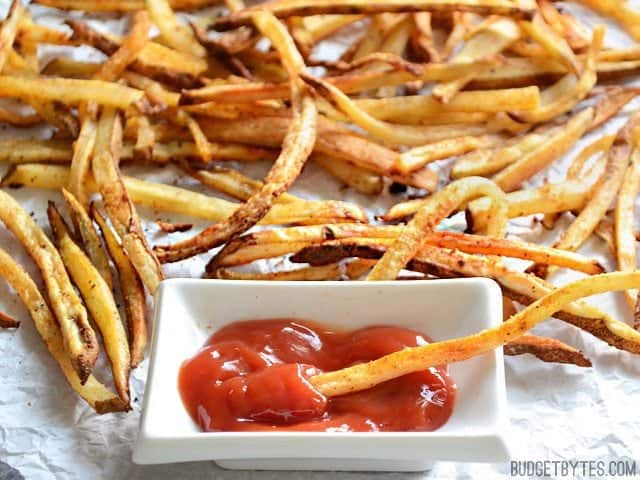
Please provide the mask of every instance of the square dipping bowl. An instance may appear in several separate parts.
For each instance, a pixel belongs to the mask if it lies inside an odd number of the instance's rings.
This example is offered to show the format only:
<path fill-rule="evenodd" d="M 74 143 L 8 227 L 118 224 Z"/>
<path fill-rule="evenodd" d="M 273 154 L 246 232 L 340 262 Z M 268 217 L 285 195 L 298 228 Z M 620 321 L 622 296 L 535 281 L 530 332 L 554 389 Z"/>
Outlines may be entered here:
<path fill-rule="evenodd" d="M 156 297 L 154 334 L 142 414 L 133 459 L 136 464 L 148 464 L 212 460 L 222 467 L 230 469 L 285 470 L 425 471 L 436 461 L 479 462 L 504 462 L 510 459 L 505 436 L 508 428 L 502 348 L 450 366 L 450 374 L 458 388 L 452 416 L 444 426 L 432 432 L 202 432 L 188 415 L 178 391 L 178 372 L 183 361 L 193 356 L 214 332 L 227 324 L 244 320 L 290 318 L 310 320 L 342 330 L 352 330 L 375 325 L 394 325 L 416 330 L 438 341 L 471 334 L 502 324 L 501 292 L 497 284 L 489 279 L 468 279 L 380 282 L 287 282 L 173 279 L 162 282 Z"/>

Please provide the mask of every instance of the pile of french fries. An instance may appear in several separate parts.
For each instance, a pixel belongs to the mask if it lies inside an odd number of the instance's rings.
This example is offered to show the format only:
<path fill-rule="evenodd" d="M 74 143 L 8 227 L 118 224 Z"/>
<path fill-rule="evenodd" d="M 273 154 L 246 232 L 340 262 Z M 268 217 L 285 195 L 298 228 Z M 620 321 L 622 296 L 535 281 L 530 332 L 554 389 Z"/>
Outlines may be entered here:
<path fill-rule="evenodd" d="M 274 0 L 246 5 L 240 0 L 39 0 L 34 3 L 60 10 L 81 10 L 96 15 L 118 12 L 130 20 L 124 36 L 106 33 L 73 14 L 58 29 L 35 22 L 28 7 L 15 0 L 0 27 L 0 96 L 12 100 L 0 107 L 0 121 L 16 128 L 47 126 L 50 139 L 0 140 L 0 162 L 10 165 L 0 189 L 0 220 L 20 241 L 41 272 L 44 290 L 0 247 L 0 273 L 23 300 L 41 336 L 72 387 L 99 413 L 130 410 L 129 374 L 145 357 L 148 333 L 147 293 L 153 295 L 163 277 L 162 263 L 180 261 L 219 248 L 206 267 L 205 277 L 241 280 L 393 280 L 413 271 L 411 278 L 488 277 L 499 283 L 504 295 L 505 324 L 469 337 L 402 351 L 373 362 L 313 377 L 312 382 L 327 396 L 348 393 L 427 366 L 463 360 L 502 346 L 509 355 L 532 354 L 544 361 L 591 366 L 582 352 L 557 340 L 529 334 L 530 329 L 552 315 L 621 350 L 640 354 L 640 332 L 580 299 L 599 292 L 622 290 L 640 327 L 634 203 L 640 188 L 640 113 L 633 114 L 618 134 L 600 137 L 575 157 L 562 182 L 531 187 L 529 181 L 565 156 L 580 139 L 613 118 L 640 93 L 639 88 L 620 86 L 640 70 L 640 44 L 621 49 L 604 47 L 605 27 L 589 29 L 550 0 Z M 287 193 L 308 162 L 314 162 L 342 183 L 368 196 L 407 191 L 403 199 L 374 221 L 357 204 L 329 199 L 312 201 Z M 135 207 L 140 205 L 213 223 L 182 241 L 151 246 Z M 510 219 L 540 214 L 549 229 L 565 213 L 574 218 L 551 247 L 505 238 Z M 49 236 L 9 193 L 18 186 L 61 192 L 64 202 L 48 204 Z M 206 187 L 208 194 L 124 175 L 121 165 L 142 164 L 174 170 Z M 574 0 L 619 23 L 634 41 L 640 41 L 640 15 L 620 0 Z M 604 238 L 617 260 L 619 272 L 607 274 L 599 263 L 576 252 L 594 234 Z M 42 65 L 39 46 L 60 45 L 67 53 L 87 46 L 103 54 L 103 61 L 90 63 L 61 54 Z M 316 55 L 324 43 L 342 35 L 346 28 L 358 33 L 338 58 L 327 60 Z M 239 267 L 280 256 L 302 267 L 255 274 Z M 115 393 L 92 374 L 101 343 L 111 366 Z M 228 162 L 272 162 L 265 179 L 248 178 Z M 555 288 L 545 278 L 559 267 L 584 273 L 586 278 Z M 466 215 L 467 233 L 437 230 L 443 220 L 461 211 Z M 190 232 L 192 224 L 157 223 L 164 233 Z M 525 272 L 506 265 L 504 257 L 531 261 Z M 440 178 L 432 163 L 448 161 L 451 178 Z M 20 322 L 0 312 L 0 327 L 15 328 Z M 210 7 L 188 21 L 179 13 Z"/>

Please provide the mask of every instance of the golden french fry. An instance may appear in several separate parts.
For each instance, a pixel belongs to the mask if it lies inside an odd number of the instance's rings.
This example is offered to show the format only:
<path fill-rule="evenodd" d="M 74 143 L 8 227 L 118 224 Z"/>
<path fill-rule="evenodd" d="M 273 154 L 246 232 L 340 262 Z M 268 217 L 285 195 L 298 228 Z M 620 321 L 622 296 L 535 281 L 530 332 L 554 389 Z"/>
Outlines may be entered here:
<path fill-rule="evenodd" d="M 7 329 L 13 328 L 17 328 L 20 326 L 20 322 L 14 318 L 6 314 L 7 313 L 0 312 L 0 328 Z"/>
<path fill-rule="evenodd" d="M 560 156 L 568 151 L 583 134 L 594 119 L 594 108 L 587 108 L 574 115 L 567 123 L 565 128 L 560 128 L 548 133 L 545 137 L 544 141 L 506 168 L 493 176 L 493 180 L 506 192 L 511 192 L 520 187 L 522 183 L 546 167 Z"/>
<path fill-rule="evenodd" d="M 92 158 L 92 171 L 97 187 L 105 202 L 105 207 L 119 234 L 127 252 L 147 289 L 153 294 L 163 277 L 162 270 L 158 261 L 149 246 L 138 216 L 122 179 L 118 168 L 122 138 L 120 120 L 116 112 L 110 109 L 104 109 L 99 120 L 97 136 L 95 147 L 96 154 Z"/>
<path fill-rule="evenodd" d="M 541 103 L 539 109 L 530 111 L 512 113 L 520 121 L 530 123 L 540 123 L 551 119 L 567 112 L 587 96 L 597 81 L 597 57 L 602 47 L 605 30 L 604 26 L 599 26 L 594 31 L 591 46 L 585 59 L 582 74 L 577 78 L 572 72 L 566 75 L 552 86 L 541 92 Z"/>
<path fill-rule="evenodd" d="M 38 266 L 44 280 L 48 298 L 60 327 L 64 342 L 65 348 L 82 384 L 88 379 L 96 360 L 99 348 L 95 333 L 88 321 L 87 313 L 80 299 L 73 288 L 59 254 L 45 234 L 25 210 L 6 192 L 0 190 L 0 219 L 17 238 Z"/>
<path fill-rule="evenodd" d="M 337 179 L 345 184 L 366 195 L 376 195 L 382 192 L 384 186 L 383 181 L 381 176 L 372 172 L 337 158 L 321 154 L 313 154 L 311 158 L 315 162 Z"/>
<path fill-rule="evenodd" d="M 345 265 L 339 264 L 333 264 L 315 267 L 304 267 L 299 269 L 266 273 L 258 273 L 238 272 L 223 268 L 216 271 L 216 278 L 239 280 L 259 280 L 282 281 L 310 281 L 329 280 L 356 279 L 371 268 L 371 264 L 364 260 L 356 260 Z"/>
<path fill-rule="evenodd" d="M 250 24 L 254 12 L 263 9 L 281 18 L 296 16 L 327 14 L 393 13 L 426 11 L 437 12 L 467 11 L 480 14 L 493 14 L 524 18 L 530 17 L 533 13 L 536 4 L 521 0 L 514 1 L 506 0 L 418 0 L 411 1 L 399 0 L 297 0 L 280 1 L 275 0 L 242 10 L 225 17 L 218 18 L 213 25 L 215 29 L 228 29 L 237 26 Z"/>
<path fill-rule="evenodd" d="M 122 401 L 129 405 L 129 389 L 130 355 L 125 332 L 110 286 L 106 283 L 98 271 L 77 244 L 72 240 L 68 227 L 52 202 L 50 202 L 47 212 L 55 241 L 66 268 L 83 298 L 89 312 L 102 335 L 105 350 L 109 359 L 116 389 Z"/>
<path fill-rule="evenodd" d="M 110 255 L 118 272 L 120 288 L 123 297 L 129 335 L 130 361 L 131 368 L 137 367 L 143 359 L 148 338 L 146 318 L 146 299 L 143 284 L 136 270 L 115 233 L 107 224 L 103 215 L 92 204 L 91 214 L 98 224 Z"/>
<path fill-rule="evenodd" d="M 406 173 L 420 168 L 429 163 L 454 156 L 456 156 L 481 149 L 485 149 L 493 146 L 500 142 L 504 138 L 494 135 L 486 135 L 482 136 L 464 136 L 440 141 L 411 149 L 399 155 L 395 165 L 399 171 Z"/>
<path fill-rule="evenodd" d="M 144 0 L 37 0 L 35 3 L 64 10 L 77 10 L 91 12 L 128 12 L 141 10 L 145 8 L 145 4 Z M 219 0 L 170 0 L 169 3 L 172 9 L 189 10 L 202 8 L 217 4 Z"/>
<path fill-rule="evenodd" d="M 627 130 L 633 128 L 640 120 L 640 116 L 635 115 L 618 134 L 611 148 L 608 152 L 606 168 L 599 183 L 592 192 L 590 198 L 574 221 L 561 235 L 559 239 L 554 242 L 553 246 L 557 248 L 574 251 L 582 245 L 594 231 L 601 219 L 605 216 L 608 209 L 622 185 L 631 153 L 630 140 L 627 135 Z M 529 270 L 544 278 L 550 272 L 547 267 L 534 265 Z"/>
<path fill-rule="evenodd" d="M 25 10 L 20 0 L 13 0 L 9 8 L 7 18 L 5 19 L 0 27 L 0 71 L 2 71 L 5 65 L 9 51 L 13 44 L 19 29 L 20 23 L 23 17 Z"/>
<path fill-rule="evenodd" d="M 6 97 L 35 99 L 50 102 L 59 102 L 69 105 L 75 105 L 85 101 L 93 101 L 100 104 L 124 109 L 141 101 L 144 96 L 144 92 L 115 83 L 96 80 L 85 80 L 61 78 L 20 78 L 0 75 L 0 96 Z"/>
<path fill-rule="evenodd" d="M 492 350 L 510 341 L 518 338 L 573 301 L 599 293 L 640 287 L 640 272 L 625 273 L 617 272 L 585 278 L 559 288 L 516 314 L 499 326 L 465 337 L 437 342 L 423 346 L 406 349 L 385 356 L 379 359 L 332 372 L 317 375 L 309 379 L 313 386 L 325 395 L 330 396 L 342 395 L 370 388 L 377 384 L 403 375 L 430 367 L 464 360 Z M 640 341 L 640 333 L 635 339 Z"/>
<path fill-rule="evenodd" d="M 505 17 L 482 23 L 465 42 L 460 50 L 450 58 L 450 63 L 468 63 L 497 55 L 514 42 L 520 38 L 521 33 L 517 23 L 512 19 Z M 445 83 L 441 83 L 434 86 L 432 93 L 434 97 L 446 104 L 476 76 L 479 72 L 474 73 Z"/>
<path fill-rule="evenodd" d="M 71 216 L 74 227 L 78 237 L 80 238 L 85 251 L 91 262 L 98 271 L 110 289 L 113 289 L 113 279 L 108 259 L 105 251 L 99 237 L 87 212 L 71 192 L 63 188 L 62 192 Z"/>
<path fill-rule="evenodd" d="M 526 354 L 530 354 L 545 362 L 555 363 L 570 364 L 582 367 L 591 367 L 592 365 L 589 359 L 584 356 L 582 352 L 558 340 L 529 334 L 524 334 L 516 340 L 504 345 L 504 354 L 514 356 Z"/>
<path fill-rule="evenodd" d="M 428 198 L 394 243 L 377 264 L 366 279 L 373 280 L 394 279 L 400 271 L 417 252 L 422 244 L 424 235 L 433 231 L 443 219 L 462 204 L 481 196 L 490 196 L 492 205 L 488 216 L 487 229 L 489 235 L 501 237 L 506 233 L 507 215 L 507 202 L 504 192 L 492 182 L 480 177 L 470 177 L 453 182 Z"/>
<path fill-rule="evenodd" d="M 640 13 L 631 9 L 627 2 L 619 2 L 615 0 L 579 0 L 579 2 L 585 5 L 603 15 L 612 18 L 622 25 L 632 38 L 636 41 L 640 41 Z"/>
<path fill-rule="evenodd" d="M 59 365 L 66 379 L 72 388 L 99 413 L 105 413 L 128 410 L 128 405 L 90 374 L 82 382 L 67 352 L 64 339 L 57 321 L 33 280 L 15 261 L 7 252 L 0 248 L 0 274 L 14 289 L 27 308 L 34 322 L 36 329 L 42 338 L 49 351 Z"/>
<path fill-rule="evenodd" d="M 206 50 L 198 42 L 193 35 L 192 31 L 185 25 L 180 24 L 172 9 L 168 0 L 146 0 L 145 5 L 154 23 L 158 27 L 162 39 L 171 47 L 176 50 L 202 57 L 206 56 Z"/>
<path fill-rule="evenodd" d="M 567 69 L 577 75 L 581 74 L 581 67 L 573 51 L 565 39 L 556 33 L 545 21 L 543 15 L 538 14 L 530 21 L 520 21 L 519 25 L 521 29 L 541 46 L 542 46 L 546 53 L 556 58 L 567 67 Z"/>
<path fill-rule="evenodd" d="M 284 26 L 271 14 L 261 12 L 254 14 L 255 24 L 272 42 L 276 46 L 291 77 L 293 120 L 285 138 L 281 154 L 273 165 L 265 180 L 263 187 L 251 197 L 227 219 L 220 223 L 206 229 L 194 237 L 170 246 L 155 247 L 155 251 L 163 262 L 177 261 L 203 252 L 223 243 L 231 237 L 246 230 L 261 220 L 270 210 L 275 198 L 285 192 L 299 174 L 312 150 L 316 140 L 317 110 L 313 99 L 304 85 L 299 81 L 298 76 L 304 66 L 304 62 Z"/>
<path fill-rule="evenodd" d="M 634 148 L 631 157 L 631 161 L 624 174 L 618 195 L 614 215 L 616 256 L 619 271 L 632 271 L 637 269 L 635 226 L 635 203 L 640 187 L 640 151 L 638 147 L 637 138 L 633 141 Z M 623 292 L 630 307 L 635 315 L 638 292 L 634 290 Z"/>
<path fill-rule="evenodd" d="M 233 214 L 239 205 L 228 201 L 170 185 L 145 181 L 132 177 L 124 177 L 123 181 L 132 201 L 137 204 L 161 211 L 185 215 L 212 221 L 221 221 Z M 294 203 L 281 205 L 275 204 L 271 210 L 259 224 L 281 224 L 312 223 L 321 224 L 329 222 L 367 222 L 367 216 L 359 206 L 350 203 L 337 201 L 300 201 Z M 62 166 L 39 164 L 22 164 L 9 171 L 0 184 L 1 187 L 18 188 L 24 186 L 54 190 L 59 190 L 65 186 L 68 179 L 68 169 Z M 90 183 L 90 191 L 96 191 L 96 186 Z"/>

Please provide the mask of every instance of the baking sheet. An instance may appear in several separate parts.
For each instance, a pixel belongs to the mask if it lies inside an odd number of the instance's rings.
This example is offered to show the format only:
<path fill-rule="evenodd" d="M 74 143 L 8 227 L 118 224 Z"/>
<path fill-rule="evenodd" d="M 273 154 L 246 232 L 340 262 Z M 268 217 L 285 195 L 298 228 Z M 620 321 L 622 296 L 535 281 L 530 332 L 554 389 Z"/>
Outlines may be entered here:
<path fill-rule="evenodd" d="M 148 361 L 132 373 L 133 412 L 98 416 L 67 386 L 56 364 L 50 357 L 19 300 L 4 282 L 0 282 L 0 309 L 21 320 L 23 325 L 16 331 L 0 331 L 0 480 L 24 477 L 30 479 L 83 479 L 87 478 L 132 479 L 218 478 L 231 480 L 312 478 L 317 480 L 370 478 L 371 474 L 275 472 L 234 472 L 222 470 L 211 462 L 136 467 L 131 461 L 132 446 L 136 436 Z M 527 356 L 505 358 L 506 368 L 511 445 L 515 460 L 637 460 L 640 475 L 640 423 L 637 416 L 640 393 L 640 358 L 611 348 L 572 327 L 554 319 L 535 329 L 537 333 L 558 338 L 584 351 L 594 364 L 592 369 L 545 364 Z M 373 217 L 399 198 L 383 197 L 374 200 L 345 189 L 314 165 L 309 165 L 293 188 L 294 193 L 313 199 L 327 198 L 353 201 L 365 207 Z M 504 478 L 510 475 L 509 465 L 437 463 L 431 471 L 414 474 L 376 474 L 378 479 Z M 41 225 L 46 225 L 45 210 L 47 199 L 61 200 L 59 195 L 39 190 L 21 189 L 12 192 Z M 510 234 L 527 240 L 548 243 L 558 234 L 538 227 L 531 228 L 531 219 L 519 219 L 510 225 Z M 164 267 L 168 276 L 198 277 L 207 261 L 207 255 Z M 4 228 L 0 228 L 0 245 L 7 250 L 37 278 L 36 269 L 21 247 Z M 629 314 L 621 296 L 609 294 L 593 297 L 590 301 L 604 310 L 629 321 Z M 178 179 L 175 170 L 156 171 L 139 168 L 132 172 L 145 178 L 197 188 L 190 182 Z M 165 239 L 153 222 L 157 219 L 181 221 L 176 217 L 141 208 L 152 243 Z M 602 241 L 592 238 L 580 252 L 600 258 L 609 269 L 615 266 Z M 578 144 L 578 148 L 606 132 L 614 132 L 638 103 L 634 103 L 604 128 L 588 136 Z M 32 10 L 36 21 L 59 25 L 62 18 L 53 10 L 35 6 Z M 121 32 L 126 25 L 113 15 L 106 20 L 89 17 L 92 24 L 114 32 Z M 629 37 L 611 25 L 607 34 L 607 46 L 630 46 Z M 570 154 L 535 181 L 560 181 Z M 1 126 L 0 138 L 46 136 L 46 131 L 28 130 L 17 132 Z M 576 5 L 568 5 L 587 25 L 592 26 L 602 20 Z M 266 172 L 268 165 L 242 166 L 245 172 L 258 178 Z M 101 55 L 84 48 L 74 54 L 75 58 L 101 60 Z M 46 59 L 68 49 L 48 47 L 41 52 Z M 339 42 L 323 47 L 323 54 L 333 55 L 340 46 Z M 0 12 L 6 12 L 9 0 L 0 0 Z M 262 269 L 277 266 L 277 261 L 261 264 Z M 560 284 L 568 280 L 568 275 L 553 278 Z M 436 166 L 446 172 L 447 161 Z M 640 8 L 640 1 L 631 1 L 630 5 Z"/>

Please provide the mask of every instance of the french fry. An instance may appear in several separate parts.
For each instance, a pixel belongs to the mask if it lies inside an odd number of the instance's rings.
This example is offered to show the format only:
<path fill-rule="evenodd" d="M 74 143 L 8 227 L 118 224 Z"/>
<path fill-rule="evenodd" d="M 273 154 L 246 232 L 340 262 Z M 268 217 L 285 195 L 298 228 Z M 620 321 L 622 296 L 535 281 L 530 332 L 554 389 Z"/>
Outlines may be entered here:
<path fill-rule="evenodd" d="M 20 326 L 20 322 L 14 318 L 2 312 L 0 312 L 0 328 L 6 329 L 10 329 L 17 328 Z"/>
<path fill-rule="evenodd" d="M 509 18 L 504 17 L 487 22 L 473 32 L 472 37 L 468 38 L 460 50 L 450 58 L 450 63 L 468 63 L 497 55 L 514 42 L 520 38 L 521 33 L 517 23 Z M 446 104 L 480 72 L 475 72 L 467 76 L 434 86 L 432 93 L 435 98 Z"/>
<path fill-rule="evenodd" d="M 507 215 L 507 202 L 504 192 L 492 182 L 480 177 L 469 177 L 451 183 L 427 199 L 424 204 L 391 247 L 377 264 L 367 278 L 367 280 L 374 280 L 393 279 L 415 254 L 423 243 L 423 234 L 432 232 L 443 219 L 461 204 L 480 196 L 489 196 L 492 201 L 492 206 L 488 216 L 487 229 L 489 235 L 501 237 L 506 233 Z"/>
<path fill-rule="evenodd" d="M 581 67 L 573 51 L 564 38 L 559 35 L 546 23 L 544 18 L 541 14 L 537 14 L 531 21 L 522 21 L 518 23 L 521 29 L 541 46 L 542 46 L 546 53 L 556 58 L 567 67 L 567 69 L 577 75 L 581 74 Z"/>
<path fill-rule="evenodd" d="M 504 344 L 504 354 L 511 356 L 530 354 L 545 362 L 566 364 L 570 364 L 582 367 L 592 367 L 591 361 L 587 358 L 578 350 L 558 340 L 529 334 L 524 334 L 515 341 Z"/>
<path fill-rule="evenodd" d="M 96 154 L 93 155 L 91 169 L 98 189 L 104 200 L 105 207 L 116 229 L 127 252 L 147 289 L 153 294 L 163 276 L 161 267 L 149 246 L 141 226 L 140 221 L 120 174 L 118 166 L 122 140 L 120 120 L 117 114 L 114 110 L 107 109 L 102 111 L 99 121 L 97 137 L 95 147 Z"/>
<path fill-rule="evenodd" d="M 123 109 L 142 101 L 144 92 L 114 83 L 95 80 L 84 80 L 61 78 L 19 78 L 0 75 L 0 96 L 7 97 L 36 99 L 49 102 L 59 102 L 69 105 L 76 105 L 84 101 L 94 101 L 99 104 Z"/>
<path fill-rule="evenodd" d="M 327 155 L 319 154 L 313 154 L 311 158 L 315 162 L 337 179 L 345 184 L 366 195 L 376 195 L 382 192 L 384 186 L 382 177 L 368 170 L 361 168 L 350 163 Z"/>
<path fill-rule="evenodd" d="M 5 250 L 0 249 L 0 274 L 15 290 L 27 308 L 37 330 L 49 351 L 59 365 L 68 383 L 97 413 L 105 413 L 128 410 L 128 405 L 90 374 L 82 382 L 67 352 L 64 339 L 57 321 L 35 283 L 23 269 Z"/>
<path fill-rule="evenodd" d="M 132 201 L 137 204 L 169 213 L 175 213 L 213 221 L 221 221 L 230 216 L 237 208 L 239 204 L 169 185 L 151 182 L 125 176 L 123 180 Z M 293 204 L 275 205 L 259 224 L 279 224 L 343 222 L 367 222 L 367 217 L 360 207 L 346 202 L 334 201 L 301 201 Z M 62 166 L 39 164 L 22 164 L 11 170 L 3 179 L 0 186 L 12 188 L 24 187 L 43 188 L 53 190 L 59 190 L 65 186 L 68 179 L 68 169 Z M 95 185 L 90 184 L 90 191 L 96 191 Z"/>
<path fill-rule="evenodd" d="M 540 123 L 567 112 L 587 96 L 597 81 L 597 57 L 602 47 L 605 29 L 602 25 L 594 30 L 591 46 L 585 59 L 582 73 L 579 78 L 570 72 L 552 86 L 541 92 L 541 103 L 539 109 L 523 112 L 516 112 L 511 114 L 520 121 L 530 123 Z"/>
<path fill-rule="evenodd" d="M 203 85 L 198 77 L 206 71 L 208 66 L 206 61 L 194 55 L 177 51 L 154 42 L 149 42 L 143 47 L 135 61 L 131 64 L 130 68 L 139 74 L 146 75 L 158 80 L 183 88 L 192 88 Z M 120 39 L 103 34 L 78 21 L 69 19 L 65 22 L 73 31 L 72 39 L 88 44 L 108 55 L 113 55 L 120 45 Z"/>
<path fill-rule="evenodd" d="M 254 18 L 256 25 L 276 46 L 291 77 L 293 120 L 285 138 L 281 154 L 275 162 L 265 180 L 264 186 L 250 198 L 226 220 L 205 230 L 196 236 L 171 246 L 154 247 L 162 261 L 176 261 L 201 253 L 225 242 L 228 238 L 244 231 L 260 221 L 270 210 L 275 198 L 285 192 L 299 174 L 315 143 L 316 135 L 317 112 L 314 101 L 306 89 L 298 79 L 299 73 L 304 66 L 304 62 L 283 25 L 272 15 L 265 13 L 255 13 Z"/>
<path fill-rule="evenodd" d="M 573 223 L 561 234 L 560 238 L 553 243 L 553 247 L 568 250 L 575 251 L 582 245 L 595 229 L 602 218 L 603 218 L 622 185 L 631 153 L 630 139 L 628 137 L 628 130 L 633 128 L 640 120 L 640 116 L 634 116 L 618 134 L 611 148 L 608 152 L 606 168 L 601 180 L 592 192 L 591 197 Z M 541 277 L 545 277 L 549 273 L 549 269 L 543 266 L 535 265 L 530 267 L 530 271 Z"/>
<path fill-rule="evenodd" d="M 143 284 L 136 270 L 115 233 L 107 224 L 104 217 L 92 203 L 91 214 L 99 226 L 107 248 L 118 272 L 120 289 L 122 294 L 127 319 L 128 335 L 130 354 L 130 368 L 136 368 L 143 359 L 148 338 L 146 318 L 146 299 Z"/>
<path fill-rule="evenodd" d="M 37 113 L 31 114 L 27 114 L 23 115 L 7 109 L 0 108 L 0 122 L 10 124 L 17 127 L 27 127 L 31 126 L 36 125 L 42 121 L 41 117 Z"/>
<path fill-rule="evenodd" d="M 575 18 L 568 13 L 560 12 L 550 0 L 540 0 L 537 2 L 540 13 L 546 22 L 556 33 L 565 39 L 573 50 L 581 50 L 588 47 L 589 43 L 588 35 L 583 25 L 579 24 Z"/>
<path fill-rule="evenodd" d="M 238 272 L 227 269 L 220 269 L 216 271 L 217 278 L 236 280 L 258 280 L 281 281 L 308 281 L 331 280 L 356 279 L 371 268 L 371 264 L 364 260 L 356 260 L 345 265 L 339 264 L 333 264 L 316 267 L 304 267 L 299 269 L 284 271 L 265 273 L 258 273 Z"/>
<path fill-rule="evenodd" d="M 482 136 L 464 136 L 440 141 L 411 149 L 399 155 L 396 165 L 399 171 L 406 173 L 415 170 L 435 161 L 464 154 L 468 152 L 491 147 L 502 140 L 501 137 L 493 135 L 486 135 Z"/>
<path fill-rule="evenodd" d="M 72 240 L 68 227 L 56 208 L 53 202 L 50 202 L 47 212 L 55 241 L 68 272 L 83 298 L 89 312 L 93 320 L 101 333 L 106 352 L 110 362 L 116 389 L 122 401 L 128 405 L 130 400 L 129 393 L 130 353 L 123 324 L 117 309 L 111 288 L 104 280 L 101 275 L 77 244 Z"/>
<path fill-rule="evenodd" d="M 309 380 L 313 386 L 326 396 L 336 396 L 363 390 L 393 378 L 430 367 L 464 360 L 489 351 L 521 336 L 573 301 L 599 293 L 615 290 L 624 290 L 640 286 L 640 272 L 624 273 L 618 272 L 598 275 L 579 280 L 557 289 L 516 314 L 499 326 L 465 337 L 433 343 L 423 346 L 406 349 L 385 356 L 373 361 L 336 371 L 313 376 Z"/>
<path fill-rule="evenodd" d="M 69 174 L 69 182 L 67 187 L 78 200 L 85 209 L 88 204 L 88 196 L 85 188 L 86 184 L 86 178 L 90 169 L 91 157 L 95 145 L 97 129 L 97 122 L 92 116 L 97 108 L 92 102 L 91 107 L 86 108 L 85 117 L 83 120 L 79 135 L 73 145 L 73 154 Z"/>
<path fill-rule="evenodd" d="M 635 203 L 640 187 L 640 151 L 638 147 L 639 138 L 634 130 L 633 149 L 629 166 L 626 168 L 617 198 L 614 216 L 616 254 L 619 271 L 632 271 L 637 269 L 635 226 Z M 635 315 L 638 291 L 633 290 L 624 292 L 627 302 Z M 636 324 L 639 319 L 635 318 Z"/>
<path fill-rule="evenodd" d="M 538 107 L 540 100 L 539 89 L 535 87 L 523 87 L 525 88 L 461 92 L 444 105 L 434 97 L 425 95 L 386 98 L 382 99 L 354 99 L 355 104 L 367 113 L 380 120 L 396 122 L 415 122 L 426 119 L 431 116 L 454 112 L 478 113 L 497 113 L 513 109 L 533 110 Z"/>
<path fill-rule="evenodd" d="M 436 46 L 434 41 L 431 20 L 431 12 L 419 12 L 413 14 L 414 29 L 412 33 L 411 42 L 412 49 L 426 62 L 428 61 L 436 63 L 441 61 L 442 57 Z"/>
<path fill-rule="evenodd" d="M 396 0 L 367 1 L 363 0 L 294 0 L 282 1 L 274 0 L 218 19 L 214 22 L 213 27 L 220 30 L 228 29 L 241 25 L 247 25 L 251 23 L 251 15 L 258 10 L 265 10 L 280 18 L 322 14 L 358 14 L 392 13 L 428 11 L 435 12 L 467 11 L 480 14 L 492 14 L 510 16 L 517 18 L 530 17 L 533 13 L 534 5 L 530 2 L 520 0 L 516 2 L 505 0 L 416 0 L 412 1 Z"/>
<path fill-rule="evenodd" d="M 145 0 L 63 0 L 38 0 L 34 3 L 64 10 L 78 10 L 90 12 L 128 12 L 141 10 L 145 8 Z M 219 0 L 170 0 L 169 4 L 172 8 L 189 10 L 202 8 L 217 4 Z"/>
<path fill-rule="evenodd" d="M 456 249 L 462 252 L 468 253 L 500 256 L 540 262 L 545 264 L 561 266 L 592 275 L 604 272 L 604 268 L 595 260 L 555 249 L 528 243 L 492 237 L 490 238 L 453 232 L 433 232 L 425 235 L 424 244 L 433 247 Z M 296 248 L 302 240 L 309 245 L 299 250 L 290 260 L 294 262 L 306 262 L 317 266 L 343 258 L 342 252 L 336 260 L 327 254 L 337 246 L 346 246 L 364 239 L 378 245 L 387 246 L 401 234 L 401 227 L 387 227 L 383 230 L 375 227 L 362 226 L 351 230 L 342 224 L 336 228 L 328 226 L 324 227 L 331 232 L 330 236 L 325 233 L 318 234 L 315 238 L 311 236 L 320 227 L 292 227 L 287 235 L 280 235 L 274 243 L 292 243 Z M 261 232 L 251 237 L 242 237 L 236 240 L 213 260 L 211 264 L 229 266 L 252 262 L 260 258 L 255 256 L 260 252 L 258 247 L 268 245 L 268 235 Z M 288 253 L 295 252 L 292 248 Z"/>
<path fill-rule="evenodd" d="M 636 41 L 640 41 L 640 27 L 638 27 L 640 20 L 640 14 L 630 8 L 626 2 L 618 2 L 614 0 L 579 0 L 579 2 L 585 5 L 603 15 L 612 18 L 622 25 L 630 36 Z"/>
<path fill-rule="evenodd" d="M 565 128 L 561 128 L 549 133 L 541 144 L 501 171 L 493 176 L 493 181 L 506 192 L 511 192 L 520 187 L 522 183 L 546 167 L 560 156 L 568 151 L 587 129 L 595 117 L 593 108 L 587 108 L 574 115 L 567 123 Z"/>
<path fill-rule="evenodd" d="M 20 0 L 13 0 L 9 8 L 9 11 L 6 19 L 2 23 L 0 27 L 0 71 L 2 71 L 6 62 L 9 49 L 11 49 L 19 29 L 20 23 L 24 14 L 24 8 Z"/>
<path fill-rule="evenodd" d="M 87 313 L 80 299 L 73 288 L 59 254 L 45 234 L 25 210 L 7 193 L 0 191 L 0 219 L 18 239 L 28 253 L 32 257 L 42 274 L 49 302 L 58 322 L 64 342 L 65 349 L 82 385 L 86 382 L 90 375 L 96 360 L 99 348 L 95 333 L 88 321 Z"/>
<path fill-rule="evenodd" d="M 466 154 L 459 157 L 454 164 L 451 171 L 451 178 L 456 179 L 471 176 L 487 176 L 495 173 L 507 167 L 544 144 L 552 132 L 545 132 L 535 131 L 521 137 L 517 137 L 506 141 L 503 146 L 492 149 L 479 149 Z M 562 127 L 557 127 L 558 133 Z"/>
<path fill-rule="evenodd" d="M 176 50 L 201 57 L 206 56 L 206 51 L 202 45 L 195 39 L 192 32 L 187 26 L 180 24 L 172 9 L 168 0 L 146 0 L 145 5 L 154 23 L 158 28 L 162 39 L 171 47 Z"/>
<path fill-rule="evenodd" d="M 166 233 L 186 232 L 193 228 L 193 224 L 187 223 L 171 223 L 160 221 L 156 221 L 156 223 L 161 230 Z"/>
<path fill-rule="evenodd" d="M 82 242 L 84 250 L 94 266 L 111 290 L 113 289 L 113 279 L 108 259 L 101 241 L 87 212 L 71 192 L 63 188 L 62 192 L 72 220 L 77 236 Z"/>

